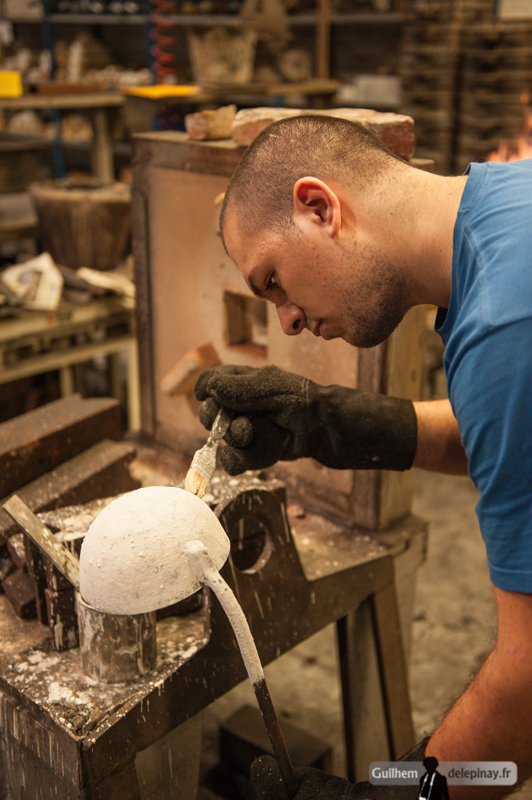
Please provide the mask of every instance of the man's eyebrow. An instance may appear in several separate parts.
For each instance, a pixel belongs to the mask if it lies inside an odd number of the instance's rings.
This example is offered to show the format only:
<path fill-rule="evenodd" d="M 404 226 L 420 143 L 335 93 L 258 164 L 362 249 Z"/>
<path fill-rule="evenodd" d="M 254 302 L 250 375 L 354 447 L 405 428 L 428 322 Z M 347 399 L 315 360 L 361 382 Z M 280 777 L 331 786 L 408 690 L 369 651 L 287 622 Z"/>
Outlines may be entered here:
<path fill-rule="evenodd" d="M 258 268 L 253 268 L 255 269 L 251 270 L 248 276 L 247 281 L 251 290 L 255 296 L 262 298 L 264 297 L 265 292 L 258 287 L 256 280 L 256 273 L 259 271 Z"/>

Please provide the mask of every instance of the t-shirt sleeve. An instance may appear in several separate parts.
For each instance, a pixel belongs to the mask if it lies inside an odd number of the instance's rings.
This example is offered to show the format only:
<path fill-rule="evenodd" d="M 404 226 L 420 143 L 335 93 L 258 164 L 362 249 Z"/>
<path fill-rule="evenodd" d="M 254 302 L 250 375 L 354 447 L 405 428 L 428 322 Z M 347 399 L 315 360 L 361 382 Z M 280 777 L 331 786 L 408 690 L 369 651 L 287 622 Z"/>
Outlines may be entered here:
<path fill-rule="evenodd" d="M 461 362 L 454 376 L 450 397 L 468 457 L 470 474 L 480 493 L 477 511 L 481 532 L 485 541 L 492 582 L 498 587 L 509 591 L 532 592 L 532 370 L 530 364 L 532 353 L 532 321 L 526 317 L 500 326 L 487 326 L 480 341 L 470 344 L 462 353 Z"/>

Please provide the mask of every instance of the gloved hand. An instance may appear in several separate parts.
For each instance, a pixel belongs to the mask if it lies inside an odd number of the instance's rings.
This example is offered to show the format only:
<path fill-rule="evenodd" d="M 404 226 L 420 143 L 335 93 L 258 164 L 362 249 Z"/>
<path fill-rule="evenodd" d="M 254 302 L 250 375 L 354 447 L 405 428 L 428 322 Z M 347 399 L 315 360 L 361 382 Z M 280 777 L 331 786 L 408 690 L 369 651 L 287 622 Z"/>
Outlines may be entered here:
<path fill-rule="evenodd" d="M 293 800 L 417 800 L 420 785 L 404 786 L 376 786 L 367 781 L 360 782 L 353 784 L 344 779 L 313 768 L 295 768 L 294 772 L 299 785 Z M 276 760 L 269 756 L 262 756 L 254 761 L 251 767 L 251 779 L 260 800 L 289 800 Z M 426 737 L 398 760 L 402 762 L 423 761 L 429 737 Z"/>
<path fill-rule="evenodd" d="M 271 466 L 279 460 L 293 460 L 304 457 L 311 457 L 328 467 L 339 469 L 376 469 L 404 470 L 412 467 L 417 441 L 417 418 L 411 401 L 334 385 L 325 387 L 303 377 L 272 366 L 261 368 L 225 365 L 206 370 L 199 378 L 194 389 L 196 398 L 202 402 L 199 413 L 202 424 L 210 430 L 220 405 L 232 410 L 236 414 L 225 437 L 227 445 L 220 454 L 222 466 L 231 475 Z"/>
<path fill-rule="evenodd" d="M 371 785 L 365 782 L 361 784 L 352 784 L 341 778 L 313 768 L 295 768 L 294 772 L 299 785 L 293 800 L 371 800 Z M 251 779 L 258 796 L 262 800 L 288 800 L 288 795 L 279 770 L 276 760 L 270 756 L 262 756 L 254 761 L 251 767 Z"/>

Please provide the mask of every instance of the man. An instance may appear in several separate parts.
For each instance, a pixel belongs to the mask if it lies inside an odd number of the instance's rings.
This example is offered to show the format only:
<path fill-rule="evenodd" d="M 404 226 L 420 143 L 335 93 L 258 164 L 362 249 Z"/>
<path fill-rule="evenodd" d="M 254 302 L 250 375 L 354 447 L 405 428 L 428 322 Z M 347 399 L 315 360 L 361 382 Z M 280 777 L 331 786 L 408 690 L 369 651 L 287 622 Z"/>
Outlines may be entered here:
<path fill-rule="evenodd" d="M 438 760 L 434 757 L 428 756 L 423 760 L 423 764 L 426 770 L 425 774 L 421 776 L 418 800 L 449 800 L 449 795 L 447 781 L 446 777 L 437 772 Z"/>
<path fill-rule="evenodd" d="M 308 116 L 285 120 L 268 127 L 248 148 L 228 187 L 221 216 L 221 230 L 226 249 L 254 293 L 275 303 L 284 333 L 297 336 L 305 329 L 325 339 L 340 337 L 358 347 L 372 347 L 388 336 L 411 306 L 428 303 L 440 306 L 436 327 L 446 344 L 445 364 L 450 401 L 412 403 L 339 387 L 322 387 L 272 366 L 259 371 L 227 366 L 205 372 L 196 386 L 202 420 L 208 427 L 220 403 L 236 412 L 221 462 L 231 474 L 271 465 L 277 460 L 313 457 L 330 467 L 408 469 L 411 465 L 456 474 L 470 473 L 481 494 L 477 512 L 486 546 L 498 617 L 498 636 L 493 652 L 426 744 L 417 748 L 417 760 L 430 755 L 441 761 L 516 761 L 519 783 L 532 774 L 532 403 L 532 161 L 515 164 L 473 164 L 465 177 L 443 177 L 416 170 L 394 156 L 378 140 L 354 124 L 338 119 Z M 371 788 L 305 773 L 297 798 L 370 796 Z M 508 792 L 505 786 L 450 787 L 452 800 L 502 797 Z M 270 766 L 256 777 L 266 797 L 276 797 Z"/>

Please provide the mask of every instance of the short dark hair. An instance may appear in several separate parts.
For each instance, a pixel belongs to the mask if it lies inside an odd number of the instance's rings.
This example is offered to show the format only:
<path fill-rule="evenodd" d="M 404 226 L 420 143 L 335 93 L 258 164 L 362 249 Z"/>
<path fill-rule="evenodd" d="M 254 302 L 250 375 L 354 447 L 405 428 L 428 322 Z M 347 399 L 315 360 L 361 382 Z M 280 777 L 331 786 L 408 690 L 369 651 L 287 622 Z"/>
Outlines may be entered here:
<path fill-rule="evenodd" d="M 266 227 L 287 232 L 293 225 L 293 187 L 300 178 L 308 175 L 324 180 L 335 180 L 362 189 L 378 177 L 394 161 L 400 160 L 379 138 L 359 124 L 341 118 L 322 115 L 301 115 L 277 121 L 265 128 L 247 148 L 233 174 L 225 194 L 220 216 L 220 231 L 225 247 L 224 226 L 227 209 L 234 203 L 238 209 L 239 221 L 246 233 L 255 233 Z"/>

